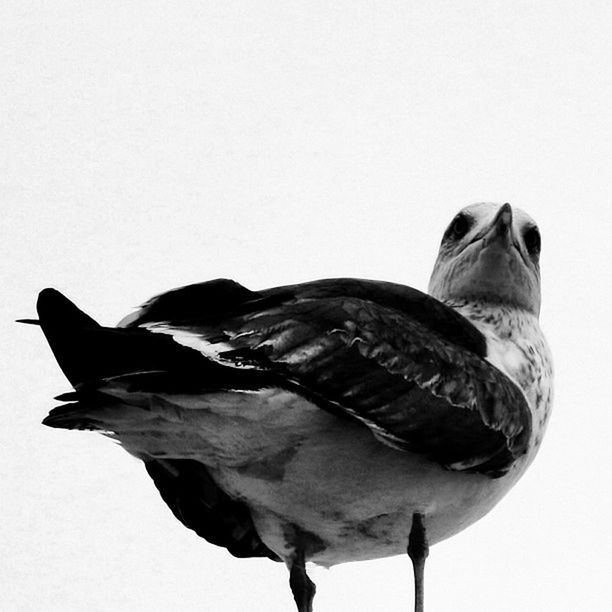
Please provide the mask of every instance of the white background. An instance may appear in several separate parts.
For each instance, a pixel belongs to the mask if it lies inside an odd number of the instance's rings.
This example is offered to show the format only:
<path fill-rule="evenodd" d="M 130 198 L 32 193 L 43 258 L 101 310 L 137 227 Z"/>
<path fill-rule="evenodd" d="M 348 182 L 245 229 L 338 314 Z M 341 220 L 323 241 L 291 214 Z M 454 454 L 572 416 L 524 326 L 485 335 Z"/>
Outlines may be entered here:
<path fill-rule="evenodd" d="M 47 429 L 39 423 L 67 385 L 38 329 L 11 323 L 14 318 L 33 316 L 36 294 L 43 286 L 56 286 L 102 323 L 112 324 L 152 294 L 180 285 L 224 275 L 255 289 L 334 275 L 392 280 L 425 289 L 442 231 L 459 208 L 475 200 L 508 201 L 532 214 L 543 234 L 543 326 L 555 355 L 557 384 L 554 414 L 541 453 L 525 477 L 490 515 L 463 533 L 432 548 L 426 572 L 427 611 L 608 611 L 612 597 L 611 494 L 610 312 L 612 205 L 612 10 L 608 2 L 364 2 L 240 2 L 72 1 L 36 2 L 9 0 L 0 6 L 1 198 L 0 256 L 2 393 L 0 404 L 0 609 L 11 611 L 288 611 L 293 607 L 284 566 L 264 560 L 239 560 L 198 538 L 173 518 L 139 463 L 100 435 Z M 318 588 L 316 611 L 410 610 L 413 579 L 407 557 L 310 570 Z"/>

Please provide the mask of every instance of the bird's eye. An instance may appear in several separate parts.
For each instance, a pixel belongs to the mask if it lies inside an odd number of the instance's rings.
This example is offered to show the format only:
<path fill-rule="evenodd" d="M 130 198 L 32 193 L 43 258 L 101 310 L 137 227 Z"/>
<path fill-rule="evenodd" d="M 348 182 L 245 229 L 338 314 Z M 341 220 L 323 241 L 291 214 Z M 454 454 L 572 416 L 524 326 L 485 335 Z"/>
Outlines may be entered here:
<path fill-rule="evenodd" d="M 447 230 L 445 234 L 445 238 L 451 238 L 455 240 L 461 239 L 467 234 L 472 224 L 472 219 L 463 213 L 459 213 L 454 219 L 451 223 Z"/>
<path fill-rule="evenodd" d="M 541 239 L 539 231 L 536 227 L 531 227 L 525 231 L 523 235 L 523 239 L 527 250 L 529 254 L 534 256 L 539 254 L 541 249 Z"/>

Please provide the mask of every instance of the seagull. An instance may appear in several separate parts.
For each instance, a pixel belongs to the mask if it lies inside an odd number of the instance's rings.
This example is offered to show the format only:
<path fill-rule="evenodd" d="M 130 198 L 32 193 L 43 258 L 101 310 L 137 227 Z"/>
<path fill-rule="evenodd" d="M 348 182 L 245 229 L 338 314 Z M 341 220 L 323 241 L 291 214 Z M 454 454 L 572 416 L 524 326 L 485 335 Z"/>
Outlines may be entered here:
<path fill-rule="evenodd" d="M 507 204 L 477 203 L 460 210 L 444 233 L 427 294 L 409 287 L 382 281 L 340 278 L 253 291 L 231 280 L 219 279 L 178 288 L 153 298 L 114 327 L 102 327 L 55 289 L 43 289 L 37 301 L 38 319 L 20 320 L 40 325 L 60 366 L 74 389 L 55 398 L 64 403 L 52 410 L 42 423 L 57 428 L 97 431 L 117 441 L 129 453 L 144 462 L 145 469 L 176 518 L 210 543 L 224 547 L 235 557 L 261 557 L 285 563 L 298 612 L 312 612 L 315 586 L 306 573 L 306 561 L 325 566 L 408 553 L 414 571 L 414 612 L 424 612 L 424 564 L 430 546 L 457 533 L 487 514 L 522 476 L 540 447 L 552 403 L 552 362 L 538 322 L 540 307 L 540 234 L 534 221 L 524 212 Z"/>

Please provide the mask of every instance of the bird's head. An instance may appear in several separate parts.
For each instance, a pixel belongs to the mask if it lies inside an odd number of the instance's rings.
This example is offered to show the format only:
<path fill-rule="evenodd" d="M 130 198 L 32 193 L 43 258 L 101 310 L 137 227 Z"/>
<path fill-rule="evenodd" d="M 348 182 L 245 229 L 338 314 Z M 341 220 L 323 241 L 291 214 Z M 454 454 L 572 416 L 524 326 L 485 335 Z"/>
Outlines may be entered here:
<path fill-rule="evenodd" d="M 539 268 L 540 236 L 536 223 L 524 212 L 507 204 L 477 203 L 463 208 L 454 218 L 444 234 L 429 285 L 429 294 L 444 302 L 467 299 L 514 306 L 538 316 L 540 308 L 540 272 Z"/>

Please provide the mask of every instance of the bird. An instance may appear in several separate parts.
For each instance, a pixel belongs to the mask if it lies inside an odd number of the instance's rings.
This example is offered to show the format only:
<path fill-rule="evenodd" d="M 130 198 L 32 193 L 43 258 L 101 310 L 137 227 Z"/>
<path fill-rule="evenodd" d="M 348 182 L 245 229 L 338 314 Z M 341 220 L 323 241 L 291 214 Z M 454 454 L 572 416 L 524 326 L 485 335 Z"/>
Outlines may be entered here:
<path fill-rule="evenodd" d="M 127 452 L 141 460 L 166 504 L 179 521 L 212 544 L 226 548 L 234 557 L 259 557 L 285 563 L 297 612 L 312 612 L 316 587 L 306 572 L 307 561 L 326 567 L 341 563 L 407 554 L 412 562 L 415 612 L 424 611 L 424 565 L 431 546 L 456 534 L 487 514 L 521 477 L 539 450 L 552 406 L 552 358 L 539 324 L 541 235 L 534 220 L 519 208 L 487 202 L 468 205 L 455 215 L 443 235 L 427 293 L 397 283 L 350 278 L 333 278 L 255 291 L 224 278 L 177 288 L 152 298 L 114 327 L 102 326 L 54 288 L 41 290 L 37 303 L 38 318 L 19 321 L 40 325 L 61 369 L 74 389 L 55 398 L 61 402 L 42 422 L 53 428 L 97 431 L 118 442 Z"/>

